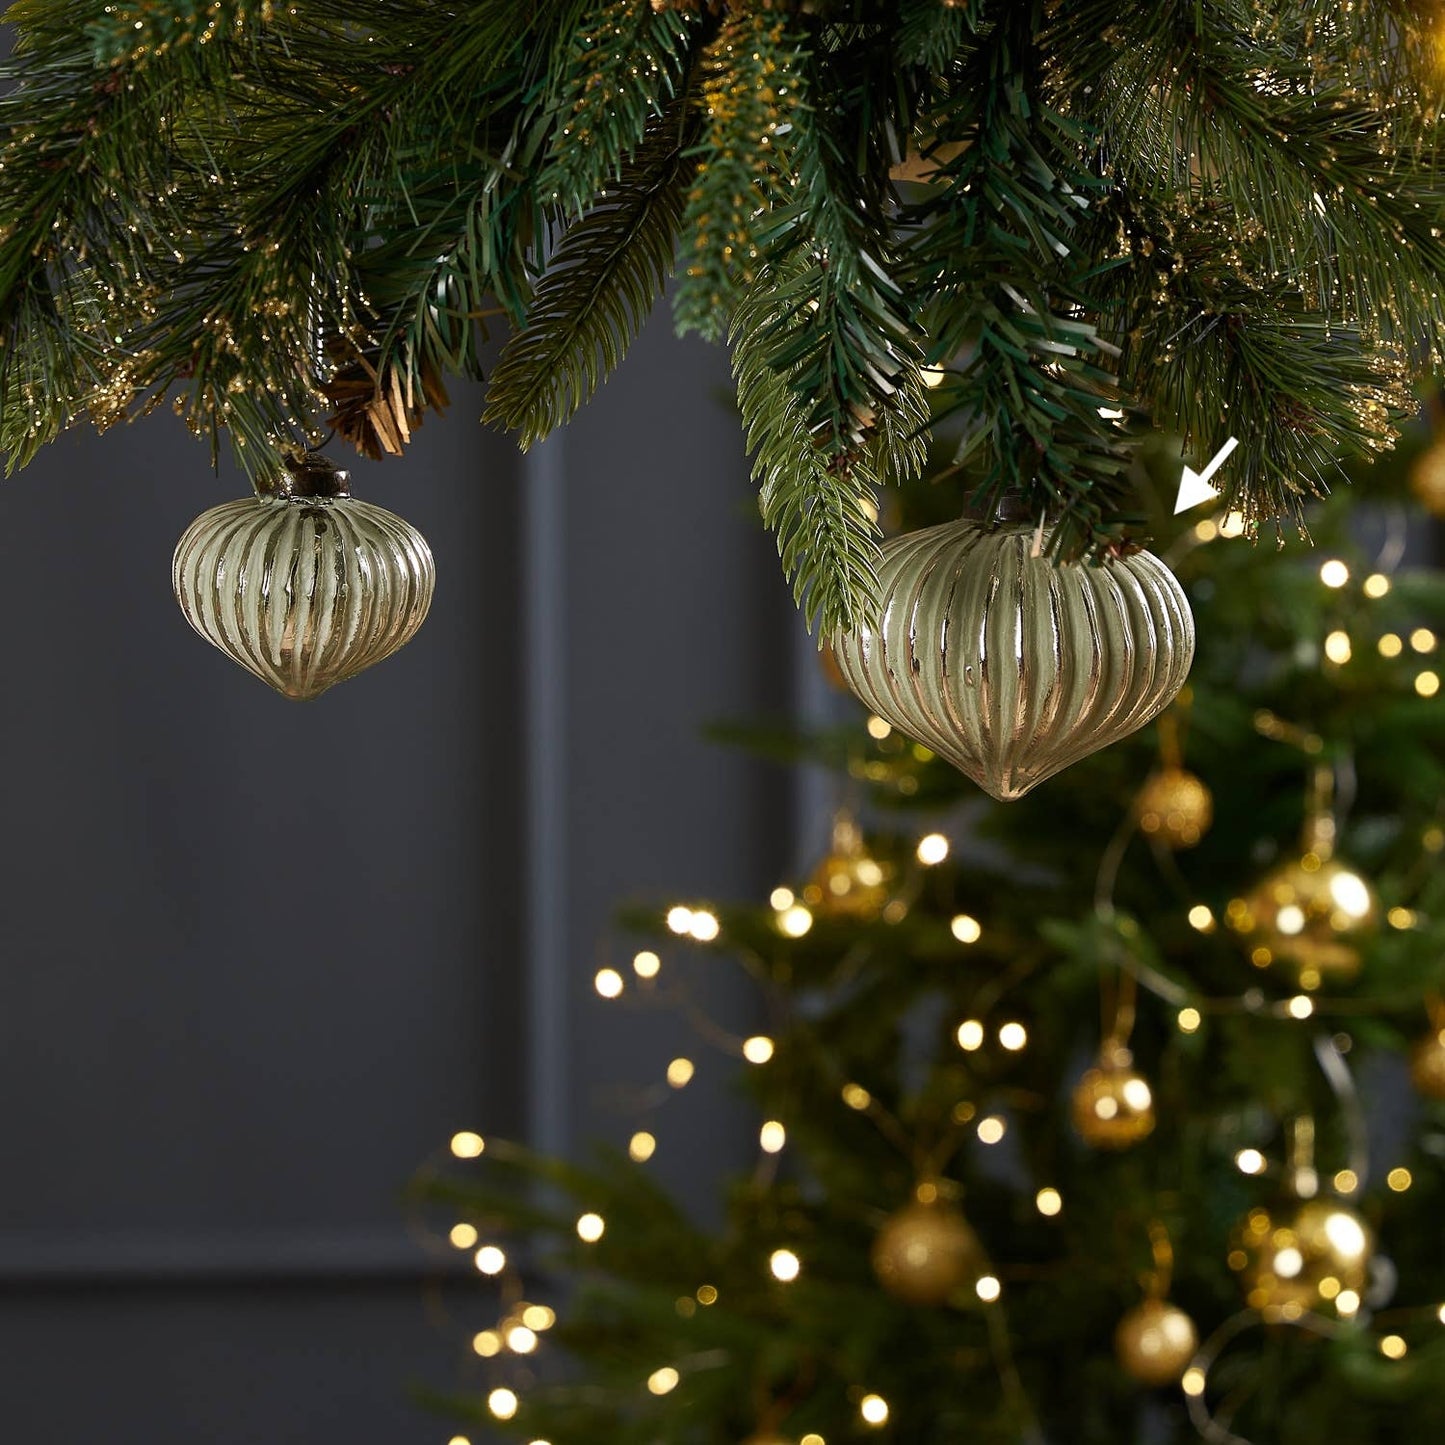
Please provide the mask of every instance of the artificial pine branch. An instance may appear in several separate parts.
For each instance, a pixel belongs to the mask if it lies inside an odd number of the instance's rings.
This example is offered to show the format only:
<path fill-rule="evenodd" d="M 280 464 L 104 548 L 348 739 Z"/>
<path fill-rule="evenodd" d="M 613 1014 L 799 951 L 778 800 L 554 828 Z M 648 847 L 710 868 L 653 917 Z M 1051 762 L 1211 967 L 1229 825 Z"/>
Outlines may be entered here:
<path fill-rule="evenodd" d="M 608 192 L 607 201 L 573 224 L 564 234 L 539 283 L 525 326 L 513 335 L 490 378 L 486 419 L 517 431 L 524 450 L 567 420 L 620 363 L 651 311 L 673 266 L 674 238 L 685 203 L 687 176 L 681 153 L 687 141 L 685 104 L 676 104 L 659 119 Z"/>

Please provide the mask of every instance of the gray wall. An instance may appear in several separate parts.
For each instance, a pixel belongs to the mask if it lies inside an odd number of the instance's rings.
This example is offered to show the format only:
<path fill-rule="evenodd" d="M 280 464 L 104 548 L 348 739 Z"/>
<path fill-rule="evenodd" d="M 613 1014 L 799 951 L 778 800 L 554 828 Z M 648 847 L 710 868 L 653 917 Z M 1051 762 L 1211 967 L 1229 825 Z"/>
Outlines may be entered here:
<path fill-rule="evenodd" d="M 190 633 L 169 595 L 169 552 L 190 517 L 242 488 L 209 475 L 205 454 L 167 416 L 110 434 L 68 438 L 0 490 L 0 606 L 9 620 L 0 749 L 0 1207 L 0 1429 L 21 1445 L 193 1445 L 266 1441 L 422 1445 L 450 1432 L 406 1403 L 407 1383 L 452 1384 L 466 1353 L 460 1319 L 437 1308 L 437 1263 L 410 1238 L 397 1196 L 416 1167 L 459 1126 L 570 1146 L 631 1132 L 615 1085 L 650 1080 L 679 1048 L 678 1025 L 660 1016 L 602 1007 L 590 987 L 621 897 L 753 893 L 768 888 L 789 859 L 788 800 L 779 776 L 699 741 L 703 721 L 785 708 L 793 623 L 770 544 L 756 528 L 721 355 L 671 338 L 660 317 L 624 370 L 561 442 L 523 463 L 507 441 L 479 429 L 475 394 L 426 427 L 405 463 L 357 467 L 357 493 L 403 513 L 430 537 L 440 572 L 433 616 L 402 654 L 309 705 L 286 703 Z M 700 1078 L 690 1117 L 723 1142 L 738 1134 L 719 1067 Z M 657 1161 L 700 1205 L 709 1192 L 683 1153 Z M 742 1022 L 749 1004 L 721 975 L 707 1006 Z"/>

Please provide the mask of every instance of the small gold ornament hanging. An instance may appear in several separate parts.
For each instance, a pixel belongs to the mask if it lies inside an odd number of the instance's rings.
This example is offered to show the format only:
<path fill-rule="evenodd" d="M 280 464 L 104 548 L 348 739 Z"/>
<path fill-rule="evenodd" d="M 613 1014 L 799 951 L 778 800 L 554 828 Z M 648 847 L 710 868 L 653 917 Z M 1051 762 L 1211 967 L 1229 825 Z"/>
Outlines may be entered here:
<path fill-rule="evenodd" d="M 252 498 L 215 506 L 196 519 L 179 540 L 173 559 L 173 589 L 184 616 L 197 633 L 286 697 L 308 700 L 389 656 L 416 634 L 429 610 L 435 583 L 434 559 L 423 536 L 400 517 L 350 496 L 348 474 L 319 454 L 296 450 L 285 455 L 285 472 Z"/>
<path fill-rule="evenodd" d="M 868 854 L 861 829 L 848 811 L 840 811 L 834 819 L 831 849 L 819 864 L 802 893 L 802 901 L 818 915 L 858 922 L 870 922 L 879 917 L 888 901 L 891 870 Z"/>
<path fill-rule="evenodd" d="M 1098 1063 L 1080 1079 L 1072 1094 L 1071 1111 L 1075 1129 L 1086 1143 L 1097 1149 L 1121 1150 L 1138 1143 L 1152 1133 L 1156 1122 L 1152 1091 L 1146 1080 L 1133 1069 L 1131 1052 L 1118 1041 L 1106 1041 Z"/>
<path fill-rule="evenodd" d="M 1415 1044 L 1410 1052 L 1409 1067 L 1411 1083 L 1418 1094 L 1431 1099 L 1445 1099 L 1445 1028 L 1437 1027 Z"/>
<path fill-rule="evenodd" d="M 1116 1355 L 1121 1366 L 1132 1378 L 1149 1387 L 1160 1387 L 1177 1383 L 1198 1349 L 1198 1333 L 1193 1321 L 1183 1310 L 1163 1299 L 1150 1297 L 1126 1313 L 1118 1323 L 1114 1339 Z"/>
<path fill-rule="evenodd" d="M 831 639 L 849 688 L 878 716 L 949 761 L 998 800 L 1013 800 L 1074 762 L 1143 727 L 1172 701 L 1187 677 L 1194 650 L 1194 623 L 1183 590 L 1165 564 L 1145 550 L 1130 551 L 1098 565 L 1056 566 L 1047 554 L 1048 534 L 1034 523 L 964 520 L 892 538 L 881 551 L 878 621 Z"/>
<path fill-rule="evenodd" d="M 1334 855 L 1336 821 L 1320 799 L 1328 794 L 1327 770 L 1319 769 L 1315 776 L 1315 802 L 1307 815 L 1300 854 L 1273 868 L 1247 896 L 1230 904 L 1225 917 L 1233 929 L 1252 940 L 1251 960 L 1259 967 L 1281 964 L 1294 972 L 1301 987 L 1314 990 L 1327 980 L 1348 981 L 1358 973 L 1362 959 L 1361 946 L 1378 923 L 1378 898 L 1368 881 L 1355 869 Z"/>
<path fill-rule="evenodd" d="M 1437 517 L 1445 517 L 1445 438 L 1437 437 L 1424 452 L 1417 457 L 1410 468 L 1409 478 L 1412 491 L 1424 509 Z"/>
<path fill-rule="evenodd" d="M 976 1235 L 957 1205 L 939 1198 L 935 1185 L 923 1184 L 917 1197 L 890 1216 L 875 1238 L 871 1252 L 872 1269 L 883 1288 L 900 1300 L 916 1306 L 935 1307 L 946 1304 L 955 1294 L 973 1284 L 983 1268 L 984 1252 Z"/>
<path fill-rule="evenodd" d="M 1140 829 L 1148 836 L 1157 838 L 1173 851 L 1191 848 L 1198 843 L 1212 822 L 1213 804 L 1211 792 L 1198 776 L 1180 767 L 1165 767 L 1151 776 L 1141 789 L 1136 805 Z"/>
<path fill-rule="evenodd" d="M 1314 1199 L 1277 1214 L 1263 1208 L 1252 1209 L 1240 1229 L 1229 1263 L 1241 1274 L 1247 1305 L 1277 1319 L 1295 1319 L 1305 1311 L 1324 1312 L 1344 1299 L 1347 1315 L 1357 1308 L 1366 1285 L 1374 1239 L 1368 1225 L 1351 1207 L 1337 1199 Z"/>

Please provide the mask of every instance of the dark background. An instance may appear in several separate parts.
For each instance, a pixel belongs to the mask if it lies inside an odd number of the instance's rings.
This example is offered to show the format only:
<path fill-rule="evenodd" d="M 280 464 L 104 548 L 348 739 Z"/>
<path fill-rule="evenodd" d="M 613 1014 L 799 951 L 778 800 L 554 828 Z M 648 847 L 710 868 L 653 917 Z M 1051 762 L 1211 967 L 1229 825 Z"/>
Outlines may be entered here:
<path fill-rule="evenodd" d="M 436 1286 L 462 1258 L 422 1247 L 399 1201 L 408 1178 L 461 1127 L 578 1151 L 593 1137 L 624 1141 L 632 1128 L 616 1084 L 657 1078 L 681 1042 L 674 1022 L 601 1004 L 590 987 L 597 966 L 628 954 L 608 940 L 608 916 L 621 899 L 758 895 L 793 861 L 794 784 L 700 738 L 705 721 L 785 712 L 807 654 L 769 541 L 758 527 L 721 352 L 675 340 L 657 317 L 621 373 L 565 435 L 526 458 L 477 423 L 480 396 L 461 392 L 449 418 L 429 421 L 405 461 L 354 468 L 357 494 L 403 514 L 429 537 L 438 561 L 437 599 L 422 632 L 395 658 L 307 705 L 284 701 L 189 631 L 169 592 L 170 551 L 195 513 L 243 492 L 167 414 L 100 437 L 77 432 L 0 488 L 0 600 L 6 664 L 0 731 L 0 1189 L 0 1438 L 9 1445 L 441 1444 L 453 1431 L 408 1402 L 407 1387 L 462 1379 L 469 1281 Z M 656 1168 L 702 1202 L 710 1169 L 741 1146 L 746 1125 L 729 1107 L 726 1064 L 713 1063 L 688 1093 L 689 1127 L 707 1151 L 660 1151 Z M 747 994 L 720 971 L 705 1003 L 721 1016 L 746 1021 Z"/>

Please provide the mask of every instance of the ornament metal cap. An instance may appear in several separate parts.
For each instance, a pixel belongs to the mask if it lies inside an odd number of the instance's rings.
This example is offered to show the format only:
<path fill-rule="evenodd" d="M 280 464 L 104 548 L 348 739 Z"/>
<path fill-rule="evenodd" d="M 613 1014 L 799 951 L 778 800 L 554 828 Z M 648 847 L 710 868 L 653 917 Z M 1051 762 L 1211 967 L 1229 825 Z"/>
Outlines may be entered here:
<path fill-rule="evenodd" d="M 258 496 L 269 498 L 302 499 L 351 497 L 350 474 L 323 453 L 289 446 L 281 451 L 282 469 L 257 482 L 256 489 Z"/>

